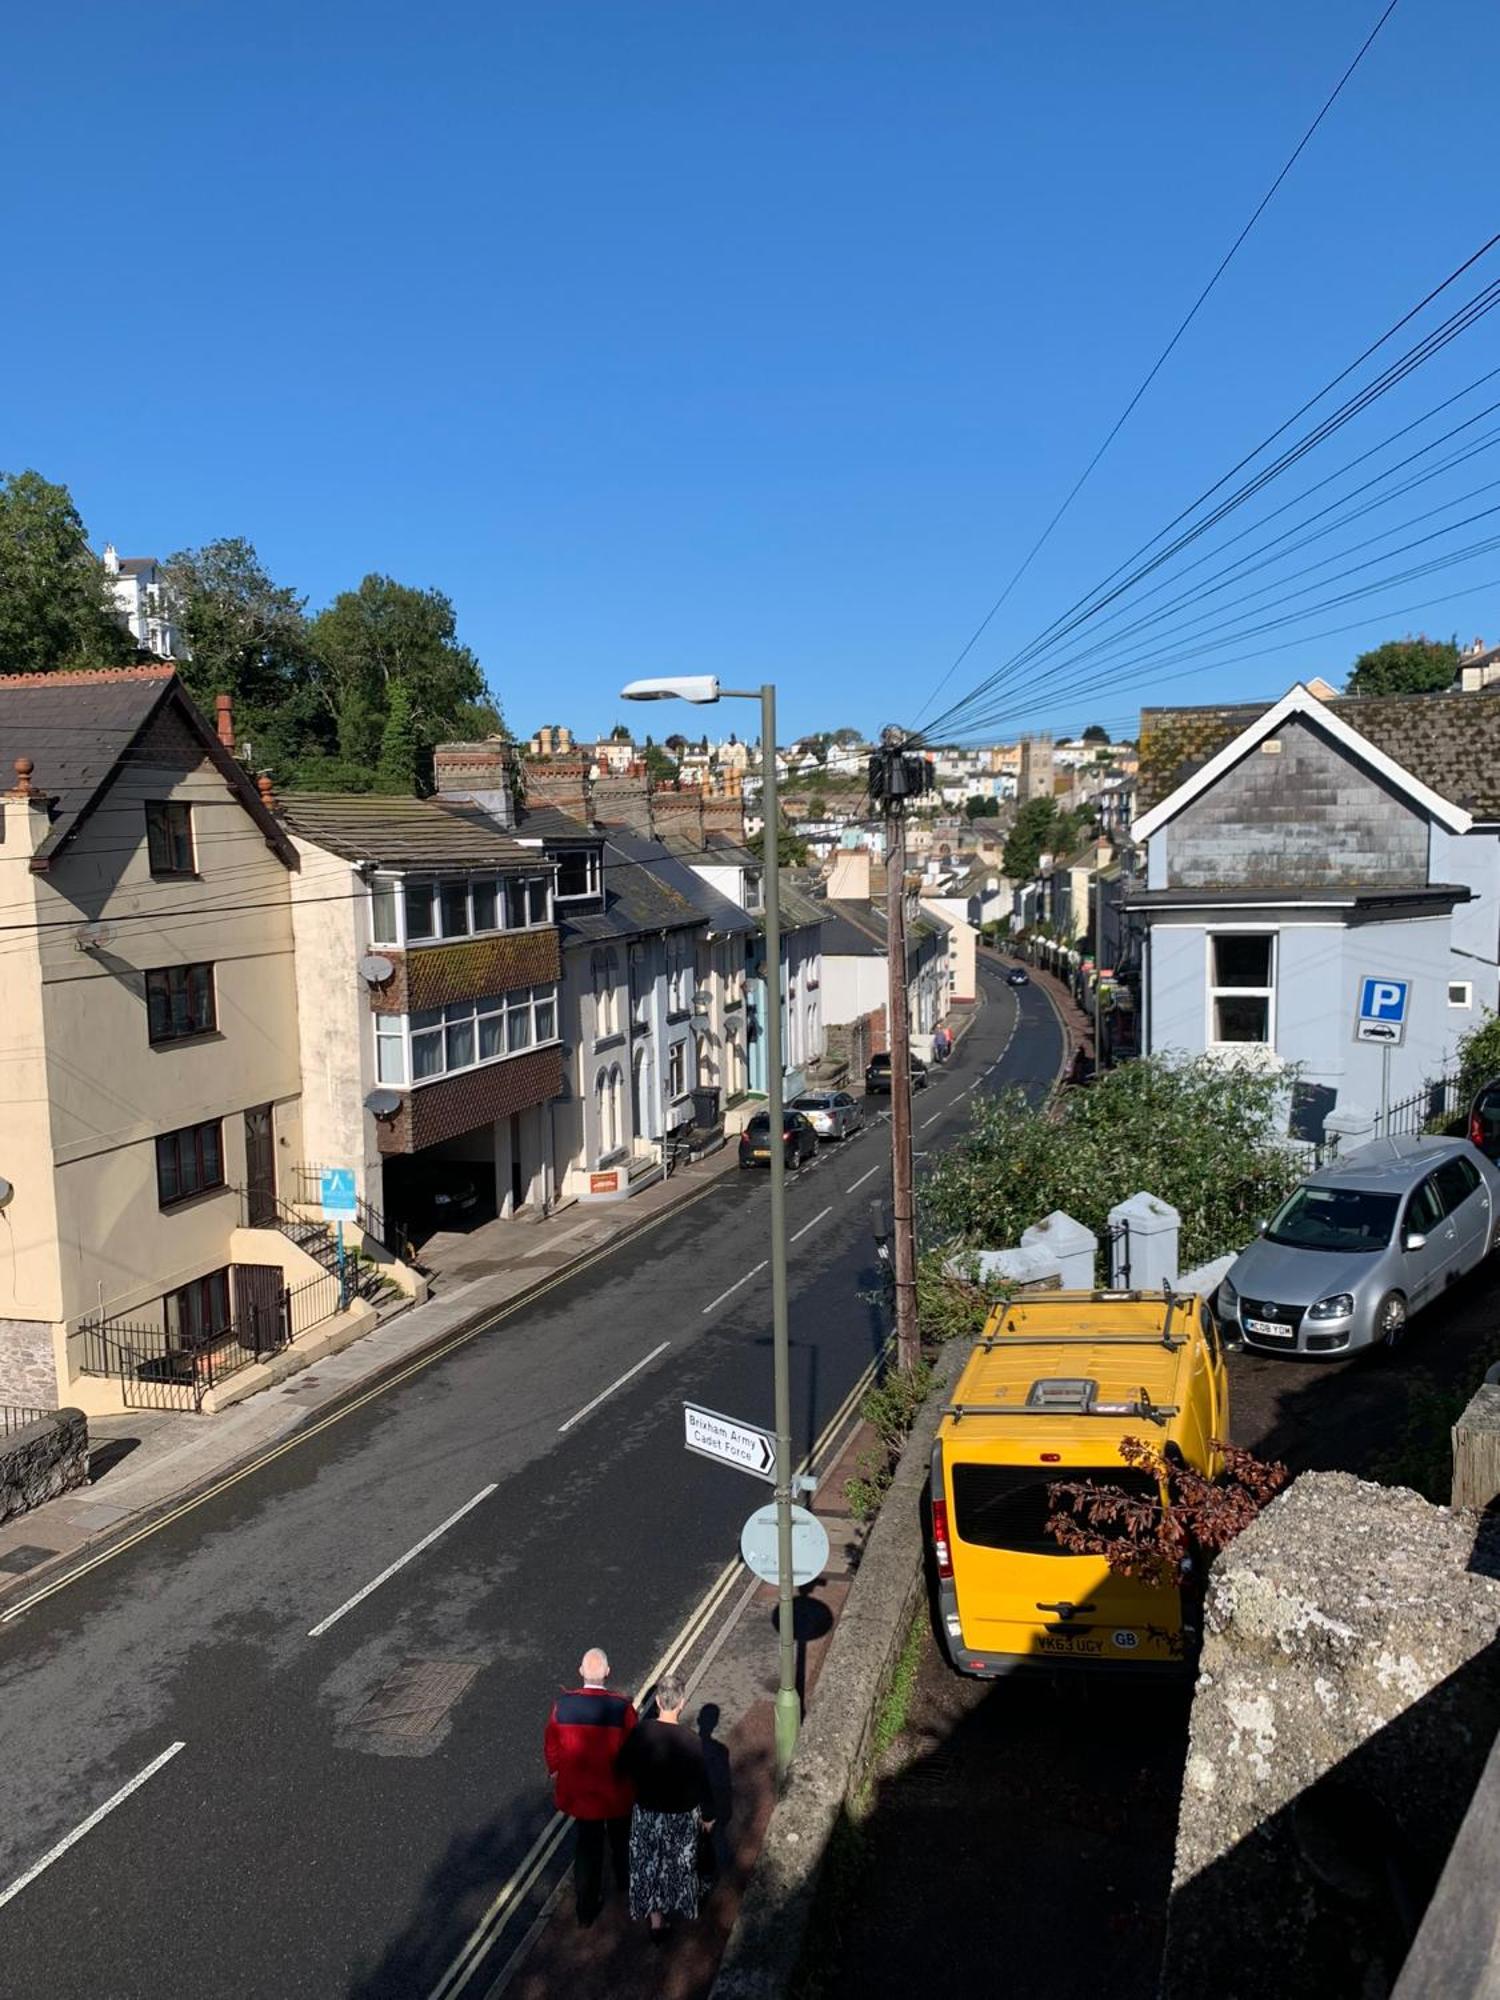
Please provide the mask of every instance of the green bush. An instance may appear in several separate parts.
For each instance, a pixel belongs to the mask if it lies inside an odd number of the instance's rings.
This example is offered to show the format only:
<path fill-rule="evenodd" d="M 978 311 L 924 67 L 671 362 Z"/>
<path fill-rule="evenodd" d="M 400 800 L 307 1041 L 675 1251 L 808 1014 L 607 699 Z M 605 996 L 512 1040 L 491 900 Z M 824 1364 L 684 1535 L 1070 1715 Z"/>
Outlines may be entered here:
<path fill-rule="evenodd" d="M 1457 1050 L 1460 1078 L 1461 1111 L 1467 1116 L 1468 1101 L 1483 1083 L 1500 1075 L 1500 1015 L 1487 1009 L 1484 1018 L 1460 1037 Z"/>
<path fill-rule="evenodd" d="M 868 1392 L 861 1405 L 860 1416 L 876 1430 L 877 1441 L 858 1456 L 855 1474 L 845 1482 L 845 1498 L 855 1519 L 863 1522 L 875 1517 L 890 1483 L 902 1449 L 932 1384 L 933 1370 L 925 1360 L 909 1371 L 894 1370 Z"/>
<path fill-rule="evenodd" d="M 969 1130 L 922 1184 L 921 1217 L 925 1245 L 998 1248 L 1017 1244 L 1023 1229 L 1059 1209 L 1104 1238 L 1110 1208 L 1141 1189 L 1171 1204 L 1181 1214 L 1181 1261 L 1187 1267 L 1243 1244 L 1301 1176 L 1304 1168 L 1275 1129 L 1285 1101 L 1286 1076 L 1212 1058 L 1153 1057 L 1107 1072 L 1089 1090 L 1068 1094 L 1050 1114 L 1032 1112 L 1019 1092 L 977 1102 Z"/>

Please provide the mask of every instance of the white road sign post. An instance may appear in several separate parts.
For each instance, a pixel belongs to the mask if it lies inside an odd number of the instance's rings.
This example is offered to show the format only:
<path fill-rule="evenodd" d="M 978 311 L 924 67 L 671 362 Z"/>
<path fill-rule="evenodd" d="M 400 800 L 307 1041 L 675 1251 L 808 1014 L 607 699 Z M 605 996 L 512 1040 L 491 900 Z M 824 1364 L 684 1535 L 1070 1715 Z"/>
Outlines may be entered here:
<path fill-rule="evenodd" d="M 1375 1042 L 1381 1047 L 1381 1089 L 1380 1136 L 1389 1137 L 1389 1090 L 1390 1048 L 1404 1044 L 1412 983 L 1407 980 L 1364 975 L 1361 982 L 1354 1037 L 1357 1042 Z"/>
<path fill-rule="evenodd" d="M 685 1445 L 689 1451 L 730 1465 L 774 1484 L 776 1451 L 774 1433 L 690 1403 L 684 1403 Z"/>

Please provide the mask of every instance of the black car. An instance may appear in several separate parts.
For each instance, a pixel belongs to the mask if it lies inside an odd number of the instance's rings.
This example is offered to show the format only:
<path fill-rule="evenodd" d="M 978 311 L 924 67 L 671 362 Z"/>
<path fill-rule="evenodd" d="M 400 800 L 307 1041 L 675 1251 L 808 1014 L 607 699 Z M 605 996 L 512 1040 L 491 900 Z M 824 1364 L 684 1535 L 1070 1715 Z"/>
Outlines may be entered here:
<path fill-rule="evenodd" d="M 818 1147 L 817 1133 L 805 1115 L 789 1108 L 784 1113 L 783 1139 L 785 1162 L 788 1169 L 794 1169 L 816 1154 Z M 738 1157 L 740 1168 L 763 1166 L 769 1168 L 771 1161 L 769 1112 L 761 1111 L 752 1117 L 739 1139 Z"/>
<path fill-rule="evenodd" d="M 865 1094 L 891 1094 L 891 1056 L 888 1050 L 873 1055 L 865 1071 Z M 928 1065 L 913 1055 L 910 1059 L 912 1089 L 926 1089 L 929 1079 Z"/>
<path fill-rule="evenodd" d="M 1024 968 L 1016 966 L 1009 969 L 1006 974 L 1006 982 L 1009 986 L 1019 988 L 1029 984 L 1029 975 Z"/>
<path fill-rule="evenodd" d="M 1500 1165 L 1500 1079 L 1494 1079 L 1483 1084 L 1473 1099 L 1468 1115 L 1467 1138 L 1490 1160 Z"/>

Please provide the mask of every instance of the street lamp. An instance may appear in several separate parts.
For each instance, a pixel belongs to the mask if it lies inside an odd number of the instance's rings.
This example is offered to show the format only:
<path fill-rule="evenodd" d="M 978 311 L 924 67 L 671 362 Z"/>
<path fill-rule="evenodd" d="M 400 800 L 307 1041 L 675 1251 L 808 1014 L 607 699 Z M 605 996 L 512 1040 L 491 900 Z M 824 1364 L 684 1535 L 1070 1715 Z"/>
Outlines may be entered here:
<path fill-rule="evenodd" d="M 622 698 L 632 700 L 683 699 L 703 706 L 725 698 L 760 701 L 765 841 L 764 908 L 767 972 L 766 1031 L 770 1174 L 771 1246 L 778 1564 L 779 1673 L 775 1707 L 775 1742 L 778 1776 L 786 1775 L 796 1743 L 801 1718 L 796 1679 L 792 1541 L 792 1455 L 786 1247 L 785 1174 L 778 835 L 779 811 L 776 764 L 775 685 L 768 683 L 753 691 L 722 688 L 716 676 L 652 677 L 633 681 L 622 690 Z"/>

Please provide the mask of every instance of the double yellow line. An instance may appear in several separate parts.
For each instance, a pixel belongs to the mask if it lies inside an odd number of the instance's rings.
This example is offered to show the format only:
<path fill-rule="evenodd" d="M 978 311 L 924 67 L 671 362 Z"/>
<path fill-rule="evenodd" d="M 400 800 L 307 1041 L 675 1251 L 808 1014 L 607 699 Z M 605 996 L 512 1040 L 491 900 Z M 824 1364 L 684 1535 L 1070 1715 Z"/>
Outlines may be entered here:
<path fill-rule="evenodd" d="M 451 2000 L 464 1991 L 518 1909 L 554 1860 L 571 1824 L 567 1816 L 555 1812 L 511 1875 L 502 1884 L 470 1936 L 432 1990 L 427 2000 Z M 680 1663 L 703 1635 L 747 1571 L 737 1556 L 721 1571 L 645 1678 L 635 1698 L 638 1706 L 669 1667 Z M 797 1468 L 798 1474 L 806 1473 L 855 1412 L 894 1344 L 890 1337 L 868 1365 Z"/>

